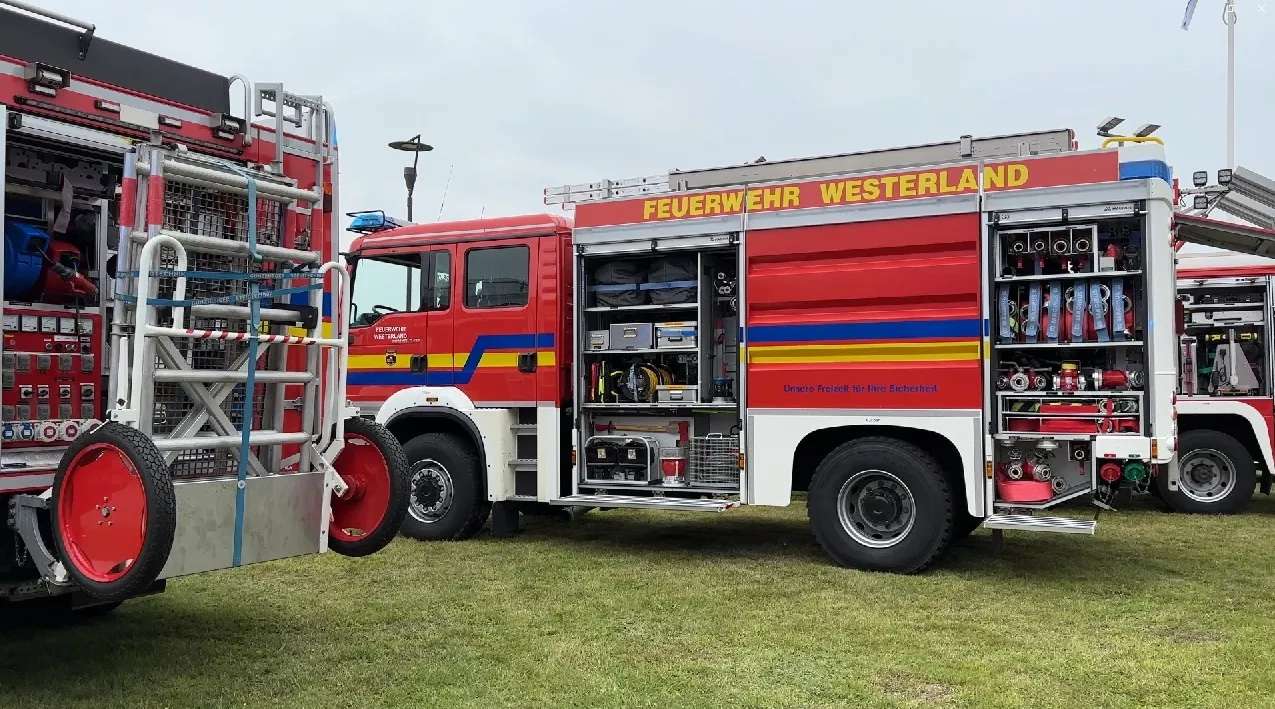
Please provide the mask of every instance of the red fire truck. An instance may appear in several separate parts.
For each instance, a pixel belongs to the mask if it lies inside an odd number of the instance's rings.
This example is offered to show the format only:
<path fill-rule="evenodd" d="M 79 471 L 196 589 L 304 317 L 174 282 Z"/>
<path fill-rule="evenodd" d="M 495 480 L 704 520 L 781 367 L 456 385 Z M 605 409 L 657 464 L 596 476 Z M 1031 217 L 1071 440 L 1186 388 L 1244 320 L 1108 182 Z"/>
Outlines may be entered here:
<path fill-rule="evenodd" d="M 375 553 L 396 535 L 407 508 L 407 467 L 401 446 L 385 429 L 346 406 L 345 377 L 349 288 L 347 270 L 337 259 L 337 155 L 332 109 L 320 97 L 289 94 L 281 86 L 223 77 L 93 36 L 94 26 L 17 2 L 0 2 L 0 153 L 4 154 L 3 225 L 3 391 L 0 448 L 0 504 L 8 521 L 0 531 L 0 604 L 38 599 L 100 610 L 162 588 L 168 578 L 331 549 L 348 556 Z M 243 82 L 243 116 L 231 115 L 232 84 Z M 251 123 L 258 116 L 274 118 L 270 126 Z"/>
<path fill-rule="evenodd" d="M 1173 457 L 1176 442 L 1173 213 L 1176 195 L 1161 143 L 1155 137 L 1109 138 L 1101 149 L 1079 151 L 1073 131 L 1061 130 L 695 171 L 546 190 L 546 203 L 575 205 L 574 220 L 546 214 L 375 229 L 353 243 L 354 301 L 349 381 L 351 398 L 403 441 L 412 471 L 412 496 L 404 533 L 423 539 L 460 539 L 473 535 L 490 515 L 495 535 L 517 530 L 519 513 L 547 505 L 721 512 L 746 504 L 784 506 L 804 490 L 814 534 L 830 557 L 843 566 L 908 573 L 924 570 L 951 541 L 977 527 L 1093 534 L 1097 521 L 1037 514 L 1086 496 L 1107 508 L 1120 487 L 1142 485 Z"/>
<path fill-rule="evenodd" d="M 1177 215 L 1178 232 L 1218 249 L 1199 253 L 1178 254 L 1178 291 L 1185 317 L 1179 356 L 1181 374 L 1179 408 L 1182 446 L 1178 458 L 1181 482 L 1178 490 L 1155 489 L 1175 511 L 1233 513 L 1244 510 L 1260 481 L 1261 492 L 1270 494 L 1275 463 L 1271 450 L 1275 435 L 1275 393 L 1271 389 L 1272 345 L 1271 338 L 1273 291 L 1275 280 L 1275 218 L 1275 182 L 1249 169 L 1220 170 L 1218 184 L 1207 186 L 1208 173 L 1193 174 L 1195 199 L 1197 210 L 1187 209 Z M 1249 224 L 1223 222 L 1202 216 L 1215 209 L 1241 218 Z"/>

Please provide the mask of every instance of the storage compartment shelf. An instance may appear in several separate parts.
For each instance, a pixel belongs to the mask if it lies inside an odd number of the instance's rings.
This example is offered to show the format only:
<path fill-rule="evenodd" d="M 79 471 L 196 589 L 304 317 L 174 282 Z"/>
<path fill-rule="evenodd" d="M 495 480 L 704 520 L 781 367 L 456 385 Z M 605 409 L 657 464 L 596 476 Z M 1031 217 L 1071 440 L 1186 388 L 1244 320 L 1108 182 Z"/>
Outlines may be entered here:
<path fill-rule="evenodd" d="M 1050 391 L 1046 390 L 1038 391 L 1028 391 L 1022 392 L 1009 392 L 1003 391 L 997 392 L 997 396 L 1005 398 L 1020 398 L 1031 399 L 1054 398 L 1099 398 L 1122 397 L 1142 397 L 1144 392 L 1136 390 L 1106 390 Z"/>
<path fill-rule="evenodd" d="M 1008 283 L 1038 281 L 1067 280 L 1105 278 L 1114 278 L 1134 276 L 1141 276 L 1144 271 L 1136 270 L 1134 271 L 1109 271 L 1049 274 L 1038 275 L 1002 276 L 995 279 L 995 283 Z"/>
<path fill-rule="evenodd" d="M 1186 311 L 1243 310 L 1249 309 L 1258 310 L 1263 309 L 1265 303 L 1257 302 L 1247 302 L 1243 303 L 1219 304 L 1195 304 L 1187 303 L 1183 306 Z"/>
<path fill-rule="evenodd" d="M 584 308 L 585 312 L 596 312 L 600 313 L 613 312 L 644 311 L 685 310 L 694 310 L 698 308 L 698 303 L 675 303 L 671 304 L 648 304 L 617 306 L 595 306 Z"/>
<path fill-rule="evenodd" d="M 650 409 L 673 410 L 684 409 L 719 410 L 726 411 L 738 408 L 738 403 L 680 402 L 675 403 L 669 402 L 596 402 L 582 404 L 582 408 L 591 409 L 626 410 L 631 409 Z"/>
<path fill-rule="evenodd" d="M 1069 501 L 1074 500 L 1092 492 L 1091 485 L 1074 486 L 1071 490 L 1058 495 L 1047 501 L 1032 503 L 1010 502 L 996 501 L 993 506 L 998 509 L 1026 509 L 1041 510 L 1050 508 Z"/>
<path fill-rule="evenodd" d="M 648 484 L 606 480 L 586 479 L 580 482 L 581 488 L 592 489 L 622 489 L 630 491 L 643 490 L 655 493 L 665 493 L 712 495 L 739 495 L 738 485 L 726 485 L 714 486 L 710 485 L 684 486 L 665 485 L 657 483 Z"/>
<path fill-rule="evenodd" d="M 1049 433 L 1027 432 L 1007 432 L 992 435 L 995 440 L 1037 440 L 1046 439 L 1070 441 L 1087 441 L 1093 438 L 1095 434 L 1073 433 Z M 1136 436 L 1138 433 L 1111 433 L 1106 435 L 1116 436 L 1123 435 Z"/>
<path fill-rule="evenodd" d="M 672 353 L 689 353 L 697 352 L 699 348 L 693 347 L 667 347 L 663 348 L 623 349 L 586 350 L 581 354 L 590 355 L 627 355 L 653 354 Z"/>
<path fill-rule="evenodd" d="M 1073 343 L 1057 342 L 1023 343 L 993 344 L 994 349 L 1003 350 L 1032 349 L 1061 348 L 1077 349 L 1094 348 L 1137 347 L 1142 347 L 1145 343 L 1140 340 L 1127 340 L 1125 341 L 1095 342 L 1083 342 Z"/>

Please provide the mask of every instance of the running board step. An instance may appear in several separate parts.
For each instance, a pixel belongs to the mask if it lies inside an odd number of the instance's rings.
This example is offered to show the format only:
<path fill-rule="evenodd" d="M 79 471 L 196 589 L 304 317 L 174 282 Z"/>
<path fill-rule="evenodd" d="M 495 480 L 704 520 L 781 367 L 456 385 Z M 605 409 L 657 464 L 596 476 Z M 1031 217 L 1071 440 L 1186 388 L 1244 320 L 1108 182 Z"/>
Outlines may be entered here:
<path fill-rule="evenodd" d="M 1058 517 L 1041 517 L 1025 515 L 994 514 L 986 518 L 983 527 L 990 529 L 1013 530 L 1037 532 L 1046 532 L 1095 535 L 1097 520 L 1082 520 Z"/>
<path fill-rule="evenodd" d="M 613 495 L 588 495 L 578 494 L 551 501 L 553 505 L 570 506 L 582 506 L 603 508 L 607 507 L 717 512 L 721 512 L 740 506 L 739 500 L 699 499 L 668 497 L 648 497 Z"/>

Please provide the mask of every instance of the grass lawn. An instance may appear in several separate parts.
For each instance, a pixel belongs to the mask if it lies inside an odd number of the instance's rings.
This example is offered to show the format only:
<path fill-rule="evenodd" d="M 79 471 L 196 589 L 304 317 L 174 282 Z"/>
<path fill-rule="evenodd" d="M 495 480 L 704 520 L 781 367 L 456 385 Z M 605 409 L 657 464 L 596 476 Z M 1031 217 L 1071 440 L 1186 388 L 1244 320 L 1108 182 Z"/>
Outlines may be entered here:
<path fill-rule="evenodd" d="M 1004 553 L 996 558 L 985 530 L 954 546 L 935 570 L 915 578 L 855 572 L 832 567 L 815 548 L 801 502 L 786 509 L 752 508 L 715 515 L 696 513 L 592 512 L 574 523 L 532 517 L 518 539 L 428 545 L 401 539 L 376 557 L 356 561 L 331 554 L 176 580 L 165 595 L 130 602 L 103 619 L 73 627 L 0 629 L 0 707 L 116 707 L 582 707 L 1237 707 L 1275 706 L 1275 571 L 1275 501 L 1258 496 L 1248 515 L 1229 518 L 1176 516 L 1159 512 L 1149 500 L 1100 518 L 1098 537 L 1007 533 Z"/>

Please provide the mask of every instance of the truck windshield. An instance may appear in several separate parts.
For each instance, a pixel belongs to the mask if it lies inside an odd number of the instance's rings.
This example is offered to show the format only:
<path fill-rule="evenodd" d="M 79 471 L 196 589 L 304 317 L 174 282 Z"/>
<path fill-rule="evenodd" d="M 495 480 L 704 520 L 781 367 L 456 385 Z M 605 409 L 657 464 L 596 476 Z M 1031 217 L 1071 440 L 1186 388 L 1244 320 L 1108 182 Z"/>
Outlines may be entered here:
<path fill-rule="evenodd" d="M 355 264 L 352 297 L 354 320 L 351 324 L 355 327 L 369 325 L 382 315 L 393 312 L 419 311 L 421 304 L 421 257 L 417 255 L 391 256 L 372 258 L 360 258 Z"/>

